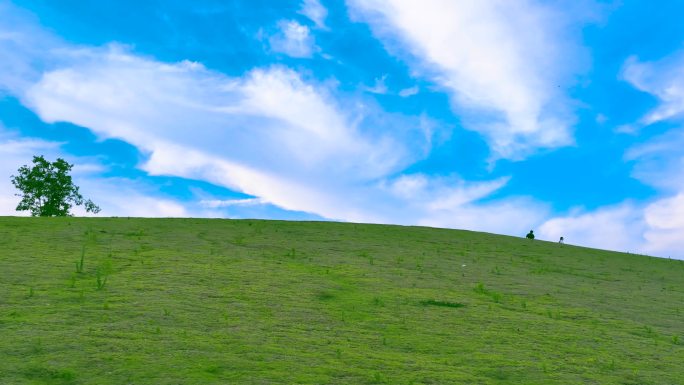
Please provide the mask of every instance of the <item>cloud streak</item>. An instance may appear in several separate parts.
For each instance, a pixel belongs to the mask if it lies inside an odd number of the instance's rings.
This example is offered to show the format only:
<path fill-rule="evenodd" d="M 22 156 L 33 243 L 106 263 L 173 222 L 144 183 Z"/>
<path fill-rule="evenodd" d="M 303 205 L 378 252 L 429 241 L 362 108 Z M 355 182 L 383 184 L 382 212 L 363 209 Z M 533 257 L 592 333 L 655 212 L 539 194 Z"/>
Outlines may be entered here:
<path fill-rule="evenodd" d="M 321 4 L 319 0 L 303 0 L 299 13 L 305 16 L 314 22 L 315 26 L 320 29 L 327 29 L 325 24 L 325 20 L 328 14 L 327 9 Z"/>
<path fill-rule="evenodd" d="M 571 125 L 575 120 L 566 108 L 567 100 L 560 87 L 568 84 L 569 76 L 578 65 L 567 58 L 582 56 L 582 51 L 573 44 L 565 27 L 568 23 L 559 11 L 532 1 L 464 0 L 437 0 L 421 1 L 399 0 L 347 0 L 354 16 L 369 23 L 378 37 L 384 42 L 389 51 L 407 60 L 417 74 L 427 77 L 450 92 L 455 110 L 464 117 L 467 127 L 484 135 L 491 147 L 493 158 L 521 159 L 540 148 L 551 148 L 573 144 Z"/>
<path fill-rule="evenodd" d="M 639 121 L 643 125 L 649 125 L 661 121 L 673 118 L 681 118 L 684 111 L 684 51 L 680 51 L 658 61 L 650 62 L 640 62 L 636 56 L 629 57 L 622 68 L 622 78 L 636 88 L 657 97 L 660 102 L 659 106 L 652 110 Z"/>

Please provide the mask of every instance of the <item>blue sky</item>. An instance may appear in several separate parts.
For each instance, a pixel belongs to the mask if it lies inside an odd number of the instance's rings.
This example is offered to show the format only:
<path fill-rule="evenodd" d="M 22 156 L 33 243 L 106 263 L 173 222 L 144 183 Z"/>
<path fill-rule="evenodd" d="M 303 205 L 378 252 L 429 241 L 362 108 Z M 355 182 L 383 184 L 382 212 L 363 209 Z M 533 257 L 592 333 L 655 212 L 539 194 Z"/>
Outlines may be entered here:
<path fill-rule="evenodd" d="M 0 0 L 0 205 L 0 215 L 14 215 L 17 198 L 8 177 L 35 154 L 64 158 L 77 165 L 73 173 L 83 193 L 101 205 L 103 216 L 178 216 L 334 220 L 462 228 L 522 236 L 532 227 L 539 238 L 556 241 L 562 235 L 568 243 L 684 259 L 684 25 L 680 19 L 684 6 L 680 1 L 553 1 L 457 0 L 132 1 L 105 2 L 32 0 L 11 2 Z"/>

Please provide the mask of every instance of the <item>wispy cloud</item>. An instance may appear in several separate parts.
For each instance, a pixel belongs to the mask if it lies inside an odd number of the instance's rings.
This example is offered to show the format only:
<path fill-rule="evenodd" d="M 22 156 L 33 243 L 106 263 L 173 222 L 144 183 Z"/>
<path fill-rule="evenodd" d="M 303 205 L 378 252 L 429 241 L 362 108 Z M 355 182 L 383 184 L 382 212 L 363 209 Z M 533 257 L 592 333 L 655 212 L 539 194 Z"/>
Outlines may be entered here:
<path fill-rule="evenodd" d="M 400 90 L 398 94 L 399 96 L 404 97 L 409 97 L 415 95 L 419 93 L 419 87 L 417 86 L 412 86 L 414 87 L 405 88 Z"/>
<path fill-rule="evenodd" d="M 637 58 L 632 55 L 624 64 L 622 74 L 623 78 L 636 88 L 652 95 L 659 100 L 659 104 L 644 116 L 634 125 L 637 130 L 654 123 L 667 120 L 678 123 L 662 134 L 647 139 L 629 149 L 625 155 L 625 159 L 635 163 L 633 176 L 646 183 L 668 193 L 675 193 L 684 192 L 684 154 L 682 150 L 684 143 L 684 128 L 681 124 L 684 117 L 684 49 L 657 61 L 645 63 L 639 62 Z"/>
<path fill-rule="evenodd" d="M 655 109 L 651 111 L 640 120 L 641 125 L 648 125 L 660 121 L 677 117 L 681 118 L 684 111 L 684 50 L 658 61 L 652 62 L 640 62 L 636 56 L 629 57 L 623 66 L 622 77 L 637 89 L 651 94 L 658 98 L 660 103 Z"/>
<path fill-rule="evenodd" d="M 203 200 L 199 202 L 200 205 L 211 208 L 229 207 L 236 206 L 249 206 L 262 205 L 267 203 L 263 199 L 259 198 L 244 198 L 242 199 L 216 200 L 217 199 L 209 200 Z"/>
<path fill-rule="evenodd" d="M 581 244 L 585 246 L 608 249 L 615 249 L 633 252 L 646 252 L 645 244 L 643 236 L 646 226 L 643 219 L 643 212 L 633 204 L 626 203 L 617 206 L 601 208 L 594 211 L 588 211 L 576 210 L 568 215 L 551 219 L 545 222 L 538 230 L 538 237 L 556 242 L 562 235 L 567 243 Z"/>
<path fill-rule="evenodd" d="M 501 200 L 496 200 L 485 203 L 480 201 L 504 187 L 510 179 L 506 177 L 494 180 L 478 182 L 466 181 L 456 176 L 438 177 L 421 174 L 410 174 L 387 180 L 382 184 L 382 188 L 395 198 L 394 207 L 401 207 L 401 211 L 392 216 L 393 223 L 415 224 L 438 227 L 460 228 L 509 234 L 523 234 L 531 227 L 541 222 L 548 212 L 548 207 L 531 199 L 522 197 L 511 197 Z"/>
<path fill-rule="evenodd" d="M 660 135 L 653 137 L 646 141 L 630 148 L 625 155 L 625 159 L 633 164 L 632 176 L 648 185 L 652 186 L 665 193 L 673 193 L 684 192 L 684 151 L 684 127 L 675 127 Z"/>
<path fill-rule="evenodd" d="M 684 259 L 684 191 L 672 197 L 658 200 L 646 207 L 644 215 L 645 220 L 649 227 L 644 236 L 648 243 L 648 249 L 659 255 L 666 255 L 682 259 Z"/>
<path fill-rule="evenodd" d="M 0 62 L 0 96 L 7 92 L 16 93 L 27 87 L 39 78 L 43 70 L 50 67 L 55 60 L 59 60 L 57 55 L 48 61 L 40 59 L 47 57 L 51 51 L 59 50 L 62 44 L 60 39 L 47 32 L 38 25 L 35 16 L 14 6 L 10 2 L 2 1 L 0 5 L 0 48 L 3 54 L 3 58 Z"/>
<path fill-rule="evenodd" d="M 160 196 L 156 189 L 141 182 L 125 178 L 107 178 L 95 176 L 75 178 L 75 183 L 81 188 L 81 192 L 86 196 L 91 197 L 102 209 L 101 215 L 111 216 L 152 217 L 221 217 L 221 212 L 207 210 L 167 197 Z M 93 216 L 93 214 L 86 213 L 81 206 L 73 210 L 76 216 Z"/>
<path fill-rule="evenodd" d="M 378 94 L 385 94 L 389 91 L 386 84 L 386 80 L 388 76 L 389 75 L 385 74 L 384 75 L 378 78 L 376 78 L 373 86 L 363 88 L 368 92 Z"/>
<path fill-rule="evenodd" d="M 328 12 L 326 8 L 321 4 L 319 0 L 303 0 L 299 13 L 305 16 L 314 22 L 315 26 L 320 29 L 327 29 L 325 22 Z"/>
<path fill-rule="evenodd" d="M 457 111 L 465 116 L 468 127 L 485 135 L 493 151 L 493 157 L 520 159 L 541 147 L 558 147 L 573 143 L 572 132 L 573 117 L 566 107 L 568 99 L 562 91 L 569 83 L 569 76 L 579 65 L 568 57 L 582 57 L 582 51 L 573 44 L 565 27 L 568 23 L 562 12 L 532 1 L 501 1 L 435 0 L 423 1 L 379 0 L 367 1 L 347 0 L 353 14 L 371 25 L 376 35 L 384 41 L 389 51 L 411 62 L 416 72 L 428 77 L 451 92 L 454 105 Z"/>
<path fill-rule="evenodd" d="M 315 39 L 307 26 L 300 24 L 294 20 L 282 20 L 278 22 L 279 31 L 274 35 L 269 38 L 271 49 L 276 52 L 283 53 L 290 56 L 300 58 L 310 58 L 318 49 L 315 43 Z"/>
<path fill-rule="evenodd" d="M 573 243 L 593 247 L 683 259 L 684 257 L 684 193 L 673 196 L 661 198 L 645 204 L 638 204 L 634 202 L 625 202 L 615 206 L 603 207 L 591 211 L 577 210 L 567 215 L 553 218 L 543 223 L 540 227 L 538 233 L 543 239 L 558 240 L 562 235 L 567 243 Z"/>

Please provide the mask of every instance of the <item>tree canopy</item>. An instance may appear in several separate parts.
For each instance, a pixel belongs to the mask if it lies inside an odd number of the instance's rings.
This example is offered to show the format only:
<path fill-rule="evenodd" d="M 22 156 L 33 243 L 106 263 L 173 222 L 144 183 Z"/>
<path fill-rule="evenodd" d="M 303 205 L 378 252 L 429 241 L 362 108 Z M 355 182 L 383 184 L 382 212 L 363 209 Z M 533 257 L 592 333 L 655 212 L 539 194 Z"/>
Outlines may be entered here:
<path fill-rule="evenodd" d="M 101 209 L 89 199 L 85 200 L 79 192 L 79 187 L 75 186 L 69 173 L 72 169 L 73 165 L 60 158 L 53 162 L 49 162 L 42 156 L 33 156 L 33 166 L 25 165 L 19 168 L 17 176 L 11 175 L 11 182 L 21 193 L 16 195 L 22 198 L 16 209 L 18 211 L 30 211 L 32 216 L 50 217 L 57 216 L 70 216 L 70 210 L 73 205 L 79 206 L 84 205 L 86 212 L 98 213 Z"/>

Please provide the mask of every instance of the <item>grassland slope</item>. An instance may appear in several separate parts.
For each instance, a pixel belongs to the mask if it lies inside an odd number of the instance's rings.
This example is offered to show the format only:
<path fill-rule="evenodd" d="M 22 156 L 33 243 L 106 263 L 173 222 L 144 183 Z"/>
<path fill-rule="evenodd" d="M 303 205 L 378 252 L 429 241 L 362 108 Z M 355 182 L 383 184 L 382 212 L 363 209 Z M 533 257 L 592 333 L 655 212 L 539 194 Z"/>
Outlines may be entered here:
<path fill-rule="evenodd" d="M 378 384 L 684 384 L 684 262 L 617 253 L 483 233 L 429 228 L 333 223 L 242 220 L 92 218 L 5 218 L 0 218 L 0 384 Z"/>

